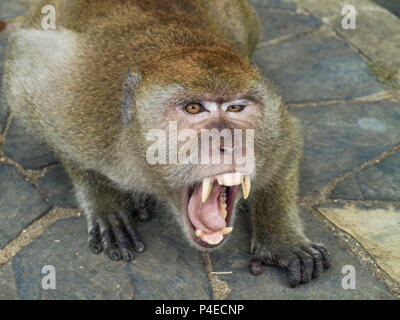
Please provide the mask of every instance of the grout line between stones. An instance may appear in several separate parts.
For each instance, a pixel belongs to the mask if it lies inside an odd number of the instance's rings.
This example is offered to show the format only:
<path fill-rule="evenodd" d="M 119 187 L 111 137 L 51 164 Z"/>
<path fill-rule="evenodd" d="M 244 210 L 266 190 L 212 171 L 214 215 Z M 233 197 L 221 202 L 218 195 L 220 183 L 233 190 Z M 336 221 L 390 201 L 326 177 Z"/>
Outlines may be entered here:
<path fill-rule="evenodd" d="M 374 61 L 370 56 L 361 49 L 354 45 L 350 40 L 345 37 L 339 32 L 335 28 L 333 29 L 337 37 L 338 37 L 344 41 L 349 44 L 350 48 L 357 53 L 368 63 L 370 63 Z M 390 85 L 390 83 L 380 81 L 377 76 L 374 75 L 375 78 L 393 93 L 392 95 L 398 102 L 400 99 L 400 92 Z M 400 70 L 396 71 L 400 73 Z"/>
<path fill-rule="evenodd" d="M 394 154 L 400 150 L 400 144 L 398 144 L 393 147 L 389 149 L 382 152 L 376 156 L 366 161 L 353 170 L 346 172 L 331 180 L 321 187 L 319 191 L 314 191 L 308 194 L 301 199 L 300 203 L 306 205 L 313 207 L 313 206 L 321 204 L 325 202 L 329 202 L 329 197 L 334 189 L 338 183 L 342 181 L 348 177 L 364 169 L 372 166 L 377 163 Z"/>
<path fill-rule="evenodd" d="M 34 240 L 38 237 L 54 223 L 58 220 L 73 217 L 77 217 L 81 215 L 78 209 L 71 209 L 61 208 L 55 207 L 37 219 L 33 222 L 25 229 L 14 239 L 10 242 L 2 249 L 0 249 L 0 267 L 6 263 L 18 252 L 24 247 L 30 244 Z"/>
<path fill-rule="evenodd" d="M 361 199 L 363 200 L 357 199 L 344 199 L 338 198 L 340 199 L 329 199 L 325 202 L 320 203 L 315 205 L 322 205 L 336 203 L 340 204 L 344 204 L 371 205 L 382 205 L 387 206 L 391 205 L 392 206 L 396 206 L 400 207 L 400 201 L 384 200 L 369 200 Z"/>
<path fill-rule="evenodd" d="M 10 111 L 11 110 L 8 110 L 6 118 L 5 126 L 4 129 L 2 133 L 2 145 L 6 140 L 6 136 L 10 126 L 11 126 L 12 121 L 13 117 Z"/>
<path fill-rule="evenodd" d="M 320 191 L 312 192 L 304 197 L 300 201 L 300 205 L 308 211 L 313 212 L 320 222 L 331 230 L 337 236 L 345 242 L 347 246 L 359 259 L 362 264 L 387 286 L 389 290 L 395 297 L 400 298 L 400 284 L 382 269 L 375 260 L 361 244 L 352 236 L 337 226 L 319 211 L 315 206 L 330 203 L 358 204 L 377 205 L 388 205 L 399 206 L 400 202 L 394 201 L 370 200 L 357 200 L 335 199 L 330 199 L 329 197 L 337 184 L 346 178 L 360 171 L 365 168 L 369 167 L 400 151 L 400 144 L 398 144 L 393 147 L 368 160 L 353 170 L 345 173 L 333 179 L 320 188 Z"/>
<path fill-rule="evenodd" d="M 299 13 L 295 10 L 297 9 L 286 8 L 280 7 L 275 7 L 268 4 L 256 4 L 251 6 L 256 10 L 258 9 L 256 8 L 266 8 L 275 11 L 279 12 L 292 13 Z"/>
<path fill-rule="evenodd" d="M 213 299 L 218 300 L 225 300 L 229 294 L 232 290 L 233 289 L 230 289 L 227 282 L 222 280 L 218 279 L 217 274 L 214 273 L 211 258 L 208 252 L 207 252 L 202 251 L 201 254 L 205 264 L 205 268 L 207 273 L 210 285 L 212 289 L 212 291 Z"/>
<path fill-rule="evenodd" d="M 379 265 L 376 261 L 364 247 L 350 234 L 343 230 L 337 226 L 316 208 L 310 207 L 306 205 L 301 206 L 310 212 L 327 228 L 332 231 L 334 235 L 341 239 L 355 256 L 359 258 L 360 263 L 375 276 L 379 280 L 384 283 L 387 288 L 391 294 L 400 299 L 400 283 L 395 280 L 383 269 Z"/>
<path fill-rule="evenodd" d="M 2 148 L 6 140 L 6 138 L 7 132 L 11 124 L 12 118 L 12 116 L 9 110 L 7 112 L 5 124 L 4 128 L 0 134 L 0 157 L 3 153 Z"/>
<path fill-rule="evenodd" d="M 269 40 L 261 42 L 257 45 L 257 49 L 276 44 L 292 40 L 292 39 L 309 35 L 319 32 L 322 30 L 323 25 L 318 27 L 311 30 L 306 31 L 293 34 L 276 38 Z"/>
<path fill-rule="evenodd" d="M 362 200 L 366 200 L 365 199 L 364 193 L 361 187 L 360 182 L 357 176 L 357 173 L 355 173 L 354 176 L 354 178 L 357 184 L 357 186 L 361 194 L 362 198 Z"/>
<path fill-rule="evenodd" d="M 292 108 L 307 107 L 314 107 L 322 105 L 330 105 L 334 104 L 347 103 L 347 104 L 351 103 L 368 102 L 389 101 L 393 101 L 395 100 L 391 92 L 386 91 L 382 91 L 377 93 L 365 96 L 355 98 L 347 100 L 321 100 L 296 103 L 288 103 L 286 104 L 287 106 Z"/>
<path fill-rule="evenodd" d="M 47 197 L 40 188 L 37 181 L 46 174 L 52 169 L 58 166 L 60 164 L 52 164 L 42 168 L 38 169 L 25 169 L 18 163 L 12 159 L 8 157 L 2 152 L 0 150 L 0 163 L 4 163 L 12 165 L 17 172 L 25 178 L 25 180 L 33 186 L 37 192 L 41 193 L 40 194 L 49 205 L 53 206 L 53 204 L 49 201 Z"/>
<path fill-rule="evenodd" d="M 338 31 L 336 27 L 328 25 L 325 26 L 330 27 L 330 29 L 335 35 L 337 37 L 344 41 L 349 45 L 351 49 L 360 55 L 362 59 L 368 63 L 372 62 L 373 60 L 368 54 L 354 44 L 353 44 L 351 40 L 347 38 Z M 396 89 L 392 88 L 389 84 L 382 82 L 380 83 L 382 83 L 391 91 L 393 92 L 393 96 L 396 101 L 400 101 L 400 90 L 397 91 Z M 311 15 L 314 15 L 308 9 L 303 7 L 298 7 L 302 10 L 307 13 Z M 322 26 L 321 29 L 323 29 Z M 400 70 L 397 71 L 400 72 Z"/>

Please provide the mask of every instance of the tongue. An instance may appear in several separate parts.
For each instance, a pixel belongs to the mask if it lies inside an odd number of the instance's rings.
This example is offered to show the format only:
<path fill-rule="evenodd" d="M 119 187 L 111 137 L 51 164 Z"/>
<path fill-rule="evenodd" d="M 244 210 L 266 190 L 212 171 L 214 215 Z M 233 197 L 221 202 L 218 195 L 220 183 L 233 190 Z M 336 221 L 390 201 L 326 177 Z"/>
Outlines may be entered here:
<path fill-rule="evenodd" d="M 210 194 L 206 202 L 202 204 L 202 199 L 201 195 L 202 191 L 202 186 L 197 186 L 194 191 L 189 201 L 188 208 L 188 214 L 192 224 L 198 230 L 200 230 L 209 235 L 209 237 L 216 237 L 220 235 L 223 228 L 226 227 L 226 221 L 221 215 L 219 211 L 219 199 L 221 188 L 221 186 L 216 183 L 214 183 Z"/>

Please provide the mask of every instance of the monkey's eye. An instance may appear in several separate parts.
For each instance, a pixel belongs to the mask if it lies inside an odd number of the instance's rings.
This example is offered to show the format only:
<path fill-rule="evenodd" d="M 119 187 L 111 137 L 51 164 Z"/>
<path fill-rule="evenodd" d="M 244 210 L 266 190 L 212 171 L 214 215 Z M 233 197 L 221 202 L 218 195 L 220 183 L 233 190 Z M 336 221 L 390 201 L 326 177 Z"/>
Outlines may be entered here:
<path fill-rule="evenodd" d="M 227 109 L 227 111 L 232 112 L 238 112 L 242 111 L 245 107 L 244 105 L 230 105 Z"/>
<path fill-rule="evenodd" d="M 204 106 L 199 103 L 188 103 L 190 104 L 186 105 L 184 109 L 189 113 L 192 114 L 197 114 L 204 111 Z"/>

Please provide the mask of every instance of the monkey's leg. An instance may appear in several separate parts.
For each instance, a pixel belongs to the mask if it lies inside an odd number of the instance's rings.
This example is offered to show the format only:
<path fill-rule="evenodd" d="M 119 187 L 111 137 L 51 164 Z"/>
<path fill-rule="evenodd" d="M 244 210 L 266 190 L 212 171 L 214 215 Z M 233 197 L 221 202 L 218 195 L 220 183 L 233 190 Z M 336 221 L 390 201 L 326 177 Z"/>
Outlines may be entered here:
<path fill-rule="evenodd" d="M 122 259 L 126 261 L 131 261 L 134 257 L 134 251 L 141 252 L 145 249 L 141 239 L 136 230 L 132 216 L 132 201 L 129 195 L 120 191 L 115 188 L 103 177 L 92 172 L 84 171 L 79 170 L 69 163 L 62 161 L 73 181 L 78 202 L 87 219 L 89 239 L 89 247 L 93 253 L 100 253 L 104 249 L 110 259 L 116 261 Z M 143 208 L 142 212 L 146 212 Z"/>
<path fill-rule="evenodd" d="M 327 250 L 322 244 L 318 244 L 311 241 L 304 235 L 302 224 L 298 215 L 298 211 L 296 202 L 297 198 L 297 169 L 295 165 L 283 179 L 268 187 L 268 190 L 257 192 L 253 195 L 251 205 L 253 235 L 251 251 L 250 266 L 250 270 L 253 275 L 258 275 L 262 273 L 262 264 L 277 266 L 288 270 L 288 278 L 290 287 L 294 287 L 300 283 L 307 283 L 313 278 L 319 277 L 322 271 L 328 269 L 331 264 L 331 259 Z"/>

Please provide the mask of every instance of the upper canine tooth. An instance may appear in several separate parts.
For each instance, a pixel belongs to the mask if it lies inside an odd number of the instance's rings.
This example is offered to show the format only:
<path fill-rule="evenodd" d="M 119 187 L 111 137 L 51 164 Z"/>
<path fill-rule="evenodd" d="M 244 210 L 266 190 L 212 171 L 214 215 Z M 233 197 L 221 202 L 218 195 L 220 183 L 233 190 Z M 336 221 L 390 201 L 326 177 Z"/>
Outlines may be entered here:
<path fill-rule="evenodd" d="M 245 199 L 247 199 L 249 195 L 251 187 L 251 180 L 249 175 L 246 175 L 243 179 L 242 183 L 242 187 L 244 198 Z"/>
<path fill-rule="evenodd" d="M 202 201 L 204 204 L 207 200 L 210 194 L 212 187 L 211 178 L 209 177 L 205 178 L 204 178 L 202 182 Z"/>

